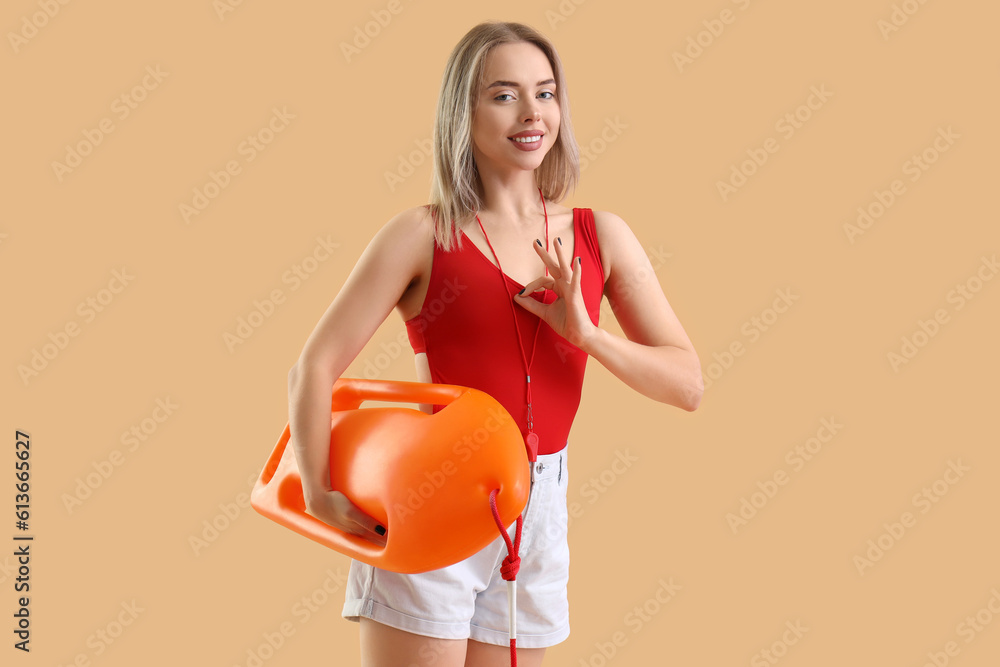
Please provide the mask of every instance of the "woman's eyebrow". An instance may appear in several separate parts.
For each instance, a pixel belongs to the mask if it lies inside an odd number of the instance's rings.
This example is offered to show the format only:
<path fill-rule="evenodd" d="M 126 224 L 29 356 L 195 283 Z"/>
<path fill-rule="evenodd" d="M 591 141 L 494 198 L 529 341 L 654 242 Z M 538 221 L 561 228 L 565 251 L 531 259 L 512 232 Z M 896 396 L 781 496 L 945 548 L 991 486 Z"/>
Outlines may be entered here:
<path fill-rule="evenodd" d="M 516 82 L 498 80 L 487 86 L 487 90 L 496 87 L 509 87 L 520 88 L 520 84 Z M 555 84 L 555 80 L 551 77 L 550 79 L 539 81 L 536 86 L 548 85 L 549 84 Z"/>

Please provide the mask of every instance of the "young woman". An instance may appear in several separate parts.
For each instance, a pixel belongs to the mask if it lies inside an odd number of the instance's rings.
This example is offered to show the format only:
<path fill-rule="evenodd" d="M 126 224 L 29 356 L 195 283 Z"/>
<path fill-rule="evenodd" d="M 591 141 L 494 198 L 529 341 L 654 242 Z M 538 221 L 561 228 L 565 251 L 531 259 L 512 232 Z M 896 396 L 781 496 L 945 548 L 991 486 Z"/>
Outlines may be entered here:
<path fill-rule="evenodd" d="M 524 515 L 517 602 L 518 664 L 529 667 L 541 664 L 545 649 L 568 637 L 567 436 L 578 407 L 585 363 L 591 356 L 640 394 L 688 411 L 698 408 L 703 390 L 700 363 L 693 346 L 661 290 L 645 252 L 625 222 L 613 213 L 558 205 L 580 176 L 562 64 L 551 42 L 530 27 L 516 23 L 487 22 L 474 27 L 453 50 L 444 75 L 434 131 L 434 170 L 430 205 L 411 208 L 393 217 L 378 231 L 306 343 L 289 376 L 290 423 L 309 513 L 337 528 L 384 546 L 385 529 L 329 484 L 329 415 L 331 388 L 394 308 L 404 318 L 415 354 L 418 381 L 475 387 L 495 397 L 518 422 L 530 453 L 532 485 Z M 499 571 L 507 547 L 499 535 L 494 543 L 469 559 L 448 567 L 416 575 L 395 574 L 352 560 L 342 616 L 359 622 L 364 666 L 434 665 L 440 667 L 508 665 L 506 586 Z M 598 328 L 601 298 L 607 297 L 627 339 Z"/>

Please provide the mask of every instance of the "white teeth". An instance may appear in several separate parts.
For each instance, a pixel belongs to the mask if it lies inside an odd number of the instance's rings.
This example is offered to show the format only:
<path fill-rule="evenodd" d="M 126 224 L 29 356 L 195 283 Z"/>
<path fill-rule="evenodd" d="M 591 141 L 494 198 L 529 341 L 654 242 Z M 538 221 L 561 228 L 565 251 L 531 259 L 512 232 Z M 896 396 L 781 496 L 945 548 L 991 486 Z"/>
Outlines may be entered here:
<path fill-rule="evenodd" d="M 537 136 L 525 137 L 513 137 L 512 139 L 517 142 L 522 143 L 532 143 L 541 140 L 541 135 L 535 135 Z"/>

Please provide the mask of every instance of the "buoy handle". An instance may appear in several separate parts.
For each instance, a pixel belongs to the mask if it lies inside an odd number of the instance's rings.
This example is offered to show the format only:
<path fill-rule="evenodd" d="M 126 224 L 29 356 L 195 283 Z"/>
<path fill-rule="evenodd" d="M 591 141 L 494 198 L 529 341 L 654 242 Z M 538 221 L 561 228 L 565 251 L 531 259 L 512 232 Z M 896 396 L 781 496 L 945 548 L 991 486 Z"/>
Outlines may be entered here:
<path fill-rule="evenodd" d="M 407 402 L 437 405 L 448 405 L 470 390 L 466 387 L 454 385 L 434 384 L 415 382 L 375 380 L 365 380 L 350 378 L 340 378 L 333 384 L 331 411 L 357 409 L 364 400 L 379 400 L 389 402 Z"/>

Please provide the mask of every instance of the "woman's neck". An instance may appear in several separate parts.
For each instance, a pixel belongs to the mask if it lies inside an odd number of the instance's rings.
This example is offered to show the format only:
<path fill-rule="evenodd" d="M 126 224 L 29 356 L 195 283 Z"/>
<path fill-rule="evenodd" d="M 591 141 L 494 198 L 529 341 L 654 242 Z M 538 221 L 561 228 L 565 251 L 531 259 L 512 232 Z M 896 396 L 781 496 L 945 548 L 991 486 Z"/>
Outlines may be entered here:
<path fill-rule="evenodd" d="M 520 228 L 530 227 L 534 228 L 545 215 L 545 210 L 539 190 L 532 179 L 531 185 L 517 190 L 511 190 L 504 188 L 486 188 L 483 206 L 479 212 L 480 218 L 484 220 L 489 219 L 504 221 L 504 225 Z"/>

